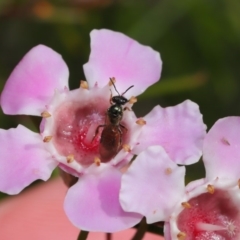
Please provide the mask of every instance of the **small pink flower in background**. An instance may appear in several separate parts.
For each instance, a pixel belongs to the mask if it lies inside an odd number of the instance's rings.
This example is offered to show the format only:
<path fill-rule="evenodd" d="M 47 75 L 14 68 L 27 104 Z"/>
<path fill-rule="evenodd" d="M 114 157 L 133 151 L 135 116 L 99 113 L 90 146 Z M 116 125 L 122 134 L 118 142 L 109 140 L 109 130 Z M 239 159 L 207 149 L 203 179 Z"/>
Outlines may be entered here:
<path fill-rule="evenodd" d="M 133 226 L 141 220 L 142 215 L 123 211 L 119 202 L 119 193 L 122 174 L 120 168 L 129 163 L 133 155 L 139 153 L 151 145 L 160 144 L 168 151 L 170 155 L 183 162 L 195 162 L 200 156 L 205 129 L 200 112 L 196 104 L 188 100 L 174 107 L 163 109 L 157 105 L 145 118 L 137 119 L 133 111 L 125 110 L 121 123 L 129 130 L 123 133 L 122 141 L 125 147 L 112 159 L 102 159 L 98 152 L 100 138 L 100 134 L 94 138 L 96 128 L 105 122 L 106 112 L 110 105 L 111 94 L 118 95 L 109 83 L 109 78 L 113 76 L 116 80 L 116 87 L 120 94 L 132 85 L 135 85 L 123 95 L 128 99 L 132 96 L 137 96 L 143 92 L 160 78 L 162 64 L 159 53 L 148 47 L 144 46 L 122 34 L 107 30 L 93 30 L 91 34 L 91 52 L 88 63 L 83 66 L 88 85 L 88 89 L 83 83 L 79 89 L 68 91 L 68 68 L 60 55 L 48 47 L 40 45 L 30 50 L 16 67 L 10 76 L 1 94 L 1 105 L 5 114 L 26 114 L 44 117 L 40 126 L 40 133 L 34 133 L 20 124 L 17 128 L 6 130 L 0 130 L 0 156 L 0 191 L 10 194 L 17 194 L 24 188 L 37 179 L 47 180 L 56 166 L 78 178 L 77 183 L 70 187 L 65 198 L 64 207 L 66 213 L 73 224 L 83 230 L 92 231 L 113 232 L 122 230 Z M 126 106 L 131 109 L 132 103 L 128 102 Z"/>
<path fill-rule="evenodd" d="M 204 140 L 203 149 L 203 159 L 206 170 L 206 178 L 197 180 L 190 183 L 184 188 L 185 167 L 179 167 L 166 153 L 162 147 L 158 146 L 154 146 L 150 147 L 139 155 L 122 178 L 122 186 L 120 192 L 120 200 L 125 211 L 137 212 L 147 217 L 148 224 L 160 221 L 165 221 L 164 236 L 166 240 L 180 240 L 178 239 L 190 240 L 194 239 L 199 240 L 219 239 L 220 240 L 235 240 L 240 239 L 240 209 L 239 205 L 240 195 L 239 189 L 240 185 L 240 117 L 229 117 L 218 120 L 209 132 Z"/>

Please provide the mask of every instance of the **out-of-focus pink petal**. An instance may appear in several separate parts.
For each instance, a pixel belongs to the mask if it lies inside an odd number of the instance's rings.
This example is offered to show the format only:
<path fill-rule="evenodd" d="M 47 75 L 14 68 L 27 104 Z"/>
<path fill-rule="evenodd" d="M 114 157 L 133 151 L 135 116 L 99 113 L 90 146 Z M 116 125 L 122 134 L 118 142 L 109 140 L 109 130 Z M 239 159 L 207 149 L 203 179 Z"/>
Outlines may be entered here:
<path fill-rule="evenodd" d="M 93 30 L 90 35 L 91 39 L 91 52 L 88 63 L 84 64 L 84 72 L 90 87 L 93 87 L 96 83 L 101 87 L 105 86 L 109 81 L 109 77 L 115 77 L 117 81 L 116 84 L 118 90 L 120 94 L 133 84 L 135 86 L 125 96 L 127 97 L 141 94 L 148 87 L 159 80 L 162 67 L 162 62 L 159 53 L 155 51 L 151 48 L 143 45 L 121 33 L 104 29 L 102 30 Z"/>
<path fill-rule="evenodd" d="M 17 194 L 24 188 L 34 181 L 38 179 L 46 180 L 50 177 L 53 170 L 56 167 L 57 163 L 53 160 L 48 152 L 44 150 L 43 141 L 39 134 L 33 133 L 28 129 L 21 125 L 16 128 L 7 130 L 0 129 L 0 140 L 1 144 L 0 149 L 0 191 L 10 194 Z"/>
<path fill-rule="evenodd" d="M 209 180 L 215 179 L 216 177 L 227 178 L 234 178 L 239 179 L 240 173 L 240 117 L 229 117 L 218 120 L 210 130 L 207 135 L 204 141 L 203 150 L 203 160 L 205 165 L 206 171 L 206 178 Z"/>
<path fill-rule="evenodd" d="M 139 155 L 129 168 L 126 173 L 123 174 L 120 195 L 120 201 L 124 210 L 132 212 L 137 212 L 147 217 L 147 223 L 151 223 L 159 221 L 164 221 L 168 219 L 174 206 L 184 193 L 184 183 L 185 167 L 179 167 L 172 161 L 170 159 L 162 147 L 158 146 L 151 146 Z"/>
<path fill-rule="evenodd" d="M 78 182 L 69 189 L 66 196 L 64 206 L 66 214 L 74 225 L 83 230 L 91 231 L 112 232 L 123 230 L 133 226 L 139 222 L 142 217 L 140 214 L 124 212 L 121 207 L 119 201 L 119 194 L 121 177 L 121 173 L 115 168 L 105 164 L 101 164 L 98 168 L 97 166 L 92 166 L 88 173 L 79 178 Z"/>
<path fill-rule="evenodd" d="M 159 145 L 163 147 L 172 160 L 178 164 L 183 164 L 185 165 L 194 163 L 198 161 L 202 153 L 203 140 L 206 134 L 206 127 L 203 122 L 201 113 L 200 113 L 198 105 L 193 102 L 189 100 L 184 101 L 184 102 L 173 107 L 161 108 L 160 106 L 156 106 L 149 114 L 144 117 L 146 124 L 143 128 L 142 132 L 139 138 L 139 144 L 134 148 L 133 152 L 137 154 L 145 149 L 150 146 Z"/>
<path fill-rule="evenodd" d="M 55 89 L 63 90 L 65 86 L 68 87 L 68 78 L 69 74 L 67 66 L 60 55 L 51 49 L 43 45 L 38 45 L 30 50 L 23 58 L 15 68 L 8 79 L 2 92 L 1 99 L 1 103 L 4 113 L 9 114 L 26 114 L 39 116 L 44 109 L 46 105 L 53 95 Z"/>

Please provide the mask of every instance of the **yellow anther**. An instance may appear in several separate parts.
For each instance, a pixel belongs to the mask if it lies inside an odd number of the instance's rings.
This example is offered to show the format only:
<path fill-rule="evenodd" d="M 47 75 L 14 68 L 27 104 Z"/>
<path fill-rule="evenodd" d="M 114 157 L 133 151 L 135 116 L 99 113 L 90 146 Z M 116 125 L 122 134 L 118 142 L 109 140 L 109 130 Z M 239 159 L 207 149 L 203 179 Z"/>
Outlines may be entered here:
<path fill-rule="evenodd" d="M 182 202 L 181 204 L 184 208 L 188 209 L 186 208 L 191 208 L 191 207 L 190 203 L 186 202 Z"/>
<path fill-rule="evenodd" d="M 177 238 L 180 240 L 184 240 L 186 237 L 186 233 L 184 232 L 180 232 L 177 234 Z"/>
<path fill-rule="evenodd" d="M 131 150 L 130 146 L 127 144 L 123 144 L 123 146 L 122 147 L 125 152 L 130 152 Z"/>
<path fill-rule="evenodd" d="M 145 125 L 146 123 L 146 121 L 142 118 L 140 118 L 135 122 L 139 125 Z"/>
<path fill-rule="evenodd" d="M 72 163 L 74 160 L 74 156 L 75 155 L 71 154 L 67 156 L 67 163 Z"/>
<path fill-rule="evenodd" d="M 80 83 L 80 88 L 87 89 L 88 89 L 88 85 L 87 81 L 81 80 Z"/>
<path fill-rule="evenodd" d="M 172 169 L 170 168 L 166 168 L 165 170 L 165 174 L 170 175 L 172 173 Z"/>
<path fill-rule="evenodd" d="M 43 111 L 41 114 L 42 117 L 45 118 L 51 117 L 51 114 L 47 111 Z"/>
<path fill-rule="evenodd" d="M 112 86 L 114 82 L 115 84 L 116 80 L 115 77 L 112 77 L 111 79 L 110 77 L 109 86 Z"/>
<path fill-rule="evenodd" d="M 44 136 L 43 142 L 50 142 L 52 138 L 52 136 L 46 136 L 45 138 Z"/>
<path fill-rule="evenodd" d="M 100 166 L 101 162 L 100 158 L 96 157 L 94 159 L 94 163 L 98 166 Z"/>
<path fill-rule="evenodd" d="M 129 103 L 132 104 L 133 104 L 137 102 L 137 98 L 133 96 L 129 99 Z"/>
<path fill-rule="evenodd" d="M 215 189 L 214 190 L 214 186 L 210 184 L 208 184 L 207 189 L 207 191 L 211 194 L 213 194 Z"/>

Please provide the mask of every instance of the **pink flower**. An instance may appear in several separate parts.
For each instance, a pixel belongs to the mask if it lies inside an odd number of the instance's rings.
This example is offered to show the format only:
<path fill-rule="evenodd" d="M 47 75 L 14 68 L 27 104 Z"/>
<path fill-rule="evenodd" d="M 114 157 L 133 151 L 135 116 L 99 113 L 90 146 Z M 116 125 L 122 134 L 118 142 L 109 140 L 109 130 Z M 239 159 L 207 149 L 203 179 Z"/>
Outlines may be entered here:
<path fill-rule="evenodd" d="M 206 178 L 197 180 L 190 183 L 184 188 L 185 167 L 179 167 L 166 153 L 162 147 L 158 146 L 152 146 L 140 154 L 123 176 L 122 181 L 122 187 L 120 191 L 120 200 L 124 210 L 139 213 L 147 217 L 147 223 L 153 223 L 159 221 L 165 221 L 165 226 L 164 235 L 166 240 L 180 240 L 178 239 L 190 240 L 194 239 L 199 240 L 219 239 L 220 240 L 235 240 L 240 239 L 240 209 L 239 204 L 240 194 L 239 190 L 240 184 L 239 178 L 240 174 L 240 117 L 229 117 L 218 120 L 209 132 L 204 140 L 203 149 L 203 159 L 206 169 Z M 141 189 L 136 186 L 141 185 Z"/>
<path fill-rule="evenodd" d="M 105 124 L 106 112 L 110 105 L 111 94 L 118 95 L 113 87 L 109 85 L 109 78 L 113 76 L 116 80 L 116 87 L 120 95 L 133 84 L 134 86 L 123 95 L 128 99 L 132 96 L 136 96 L 145 91 L 147 87 L 156 82 L 160 77 L 162 63 L 159 54 L 149 47 L 144 46 L 122 34 L 107 30 L 93 30 L 91 34 L 91 51 L 89 62 L 84 65 L 84 72 L 88 82 L 88 90 L 82 82 L 80 89 L 68 91 L 68 69 L 61 56 L 48 47 L 40 45 L 30 50 L 16 67 L 10 76 L 1 95 L 1 104 L 3 111 L 7 114 L 29 114 L 43 117 L 40 127 L 40 134 L 33 132 L 21 125 L 14 129 L 6 130 L 0 130 L 0 139 L 1 143 L 0 152 L 0 191 L 10 194 L 17 194 L 28 185 L 37 179 L 47 180 L 56 166 L 78 178 L 78 182 L 68 189 L 64 204 L 65 212 L 73 224 L 83 230 L 109 232 L 119 231 L 133 226 L 141 220 L 142 214 L 123 212 L 119 202 L 119 193 L 122 174 L 120 168 L 129 163 L 133 155 L 137 154 L 152 144 L 162 144 L 177 160 L 185 162 L 195 162 L 201 154 L 202 141 L 205 130 L 197 105 L 190 101 L 186 101 L 178 106 L 166 109 L 156 107 L 143 119 L 137 119 L 133 111 L 131 111 L 132 101 L 123 106 L 128 108 L 123 114 L 122 124 L 127 130 L 123 130 L 122 138 L 123 148 L 108 158 L 108 150 L 99 154 L 99 143 L 101 134 L 94 137 L 97 126 Z M 189 127 L 186 131 L 184 126 Z"/>

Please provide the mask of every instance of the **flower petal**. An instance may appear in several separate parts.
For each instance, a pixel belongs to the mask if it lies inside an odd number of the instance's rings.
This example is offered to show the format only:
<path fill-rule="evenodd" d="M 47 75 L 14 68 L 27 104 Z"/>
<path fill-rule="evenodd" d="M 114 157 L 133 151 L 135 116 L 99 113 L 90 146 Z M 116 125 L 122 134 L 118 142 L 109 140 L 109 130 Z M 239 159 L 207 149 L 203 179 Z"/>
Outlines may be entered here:
<path fill-rule="evenodd" d="M 152 146 L 140 154 L 132 164 L 122 178 L 122 183 L 120 193 L 120 202 L 124 210 L 133 212 L 137 212 L 147 217 L 147 223 L 151 223 L 159 221 L 163 221 L 167 220 L 174 206 L 179 200 L 184 193 L 184 183 L 185 167 L 179 167 L 172 161 L 170 159 L 162 147 L 158 146 Z"/>
<path fill-rule="evenodd" d="M 127 97 L 140 94 L 145 91 L 145 89 L 154 83 L 159 80 L 162 67 L 162 62 L 159 53 L 155 51 L 151 48 L 140 44 L 134 40 L 121 33 L 104 29 L 102 30 L 93 30 L 90 35 L 91 39 L 91 52 L 88 63 L 84 64 L 84 72 L 90 87 L 93 87 L 96 83 L 101 87 L 105 86 L 109 81 L 109 77 L 115 77 L 117 81 L 116 84 L 118 90 L 120 94 L 126 90 L 131 85 L 135 85 L 125 96 Z"/>
<path fill-rule="evenodd" d="M 121 177 L 121 173 L 115 168 L 105 164 L 102 164 L 98 167 L 93 165 L 87 174 L 83 175 L 76 184 L 69 189 L 66 196 L 64 206 L 66 213 L 72 223 L 83 230 L 90 231 L 113 232 L 122 230 L 133 226 L 141 220 L 142 216 L 135 213 L 128 213 L 123 211 L 119 203 L 119 193 Z"/>
<path fill-rule="evenodd" d="M 172 160 L 178 164 L 190 164 L 194 163 L 198 161 L 202 153 L 202 148 L 203 140 L 206 134 L 206 127 L 203 122 L 201 112 L 200 114 L 198 105 L 193 102 L 189 100 L 187 100 L 173 107 L 161 108 L 160 106 L 156 106 L 149 114 L 144 117 L 146 124 L 143 128 L 139 139 L 139 145 L 133 150 L 135 154 L 138 154 L 149 146 L 158 145 L 162 146 L 165 150 Z"/>
<path fill-rule="evenodd" d="M 39 116 L 41 112 L 45 109 L 45 106 L 53 95 L 55 89 L 63 90 L 65 86 L 68 87 L 68 79 L 69 73 L 66 65 L 61 56 L 50 48 L 43 45 L 38 45 L 29 51 L 15 68 L 7 81 L 1 95 L 1 103 L 4 113 L 9 114 L 27 114 Z"/>
<path fill-rule="evenodd" d="M 239 179 L 240 173 L 240 150 L 240 117 L 229 117 L 218 120 L 210 130 L 207 135 L 204 141 L 203 150 L 203 160 L 205 165 L 206 171 L 206 178 L 209 180 L 215 179 L 216 177 L 227 178 L 235 178 Z"/>
<path fill-rule="evenodd" d="M 185 189 L 186 193 L 188 193 L 192 191 L 199 186 L 203 185 L 206 181 L 206 179 L 204 178 L 200 179 L 198 179 L 194 181 L 189 182 L 186 186 Z"/>
<path fill-rule="evenodd" d="M 24 188 L 37 179 L 41 179 L 45 181 L 50 177 L 53 170 L 57 165 L 48 152 L 44 150 L 42 139 L 40 135 L 33 132 L 21 125 L 18 125 L 18 127 L 14 129 L 4 130 L 0 128 L 0 140 L 1 144 L 0 149 L 0 191 L 10 194 L 17 194 Z"/>

